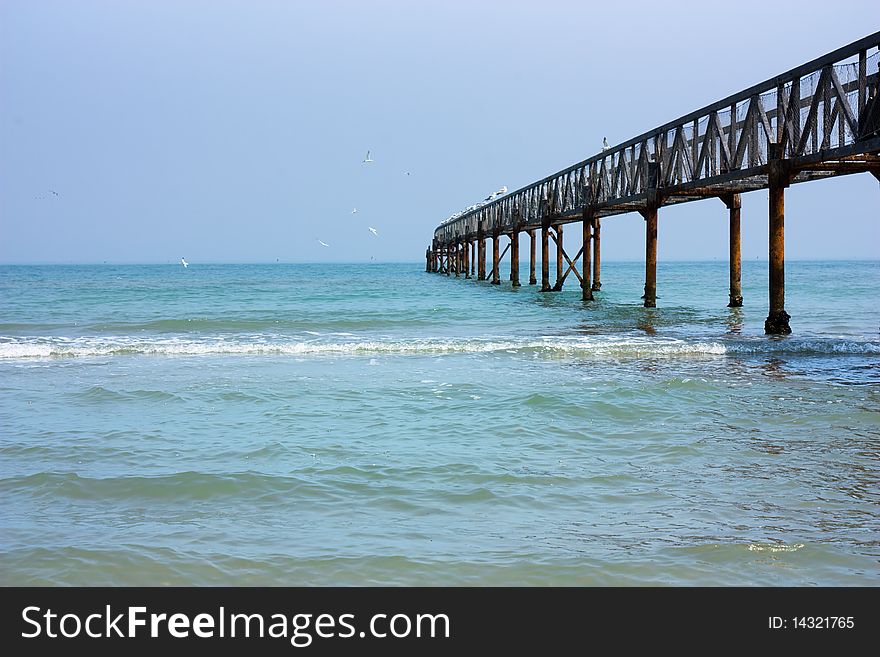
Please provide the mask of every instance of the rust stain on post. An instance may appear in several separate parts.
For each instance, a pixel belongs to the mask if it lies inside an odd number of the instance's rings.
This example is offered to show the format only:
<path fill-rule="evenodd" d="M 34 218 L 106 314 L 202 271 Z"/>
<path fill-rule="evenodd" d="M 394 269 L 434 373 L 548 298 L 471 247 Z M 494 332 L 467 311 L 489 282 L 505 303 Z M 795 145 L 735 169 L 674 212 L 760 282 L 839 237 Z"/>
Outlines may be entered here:
<path fill-rule="evenodd" d="M 477 256 L 478 264 L 477 262 L 478 272 L 477 277 L 478 281 L 484 281 L 486 277 L 486 253 L 485 236 L 481 227 L 477 233 Z"/>
<path fill-rule="evenodd" d="M 499 249 L 500 233 L 493 233 L 492 244 L 493 267 L 492 274 L 492 279 L 491 283 L 494 285 L 500 285 L 499 264 Z"/>
<path fill-rule="evenodd" d="M 790 334 L 791 330 L 789 323 L 790 317 L 784 307 L 785 289 L 784 272 L 784 189 L 789 185 L 789 175 L 785 161 L 777 158 L 772 159 L 768 166 L 769 172 L 769 313 L 765 323 L 765 334 Z M 771 155 L 778 155 L 780 150 L 774 143 L 771 147 Z"/>
<path fill-rule="evenodd" d="M 582 300 L 586 301 L 593 300 L 592 288 L 590 276 L 591 264 L 591 238 L 593 218 L 586 213 L 583 218 L 582 253 L 582 280 L 581 284 L 582 290 Z"/>
<path fill-rule="evenodd" d="M 534 228 L 527 231 L 530 238 L 530 264 L 529 285 L 534 285 L 537 283 L 536 276 L 536 237 Z"/>
<path fill-rule="evenodd" d="M 729 209 L 729 278 L 730 286 L 728 307 L 742 307 L 743 301 L 741 283 L 741 223 L 740 219 L 741 209 L 741 198 L 739 193 L 726 196 L 722 199 Z"/>
<path fill-rule="evenodd" d="M 555 226 L 556 238 L 556 282 L 554 286 L 554 291 L 561 291 L 563 286 L 563 278 L 564 274 L 563 263 L 563 227 L 560 223 Z"/>
<path fill-rule="evenodd" d="M 541 230 L 541 247 L 542 251 L 541 266 L 541 292 L 547 292 L 551 291 L 549 280 L 549 233 L 550 227 L 549 222 L 545 221 Z"/>
<path fill-rule="evenodd" d="M 657 219 L 657 206 L 654 204 L 650 204 L 643 212 L 646 226 L 646 250 L 644 307 L 656 308 L 656 277 L 657 255 L 657 236 L 658 232 Z"/>
<path fill-rule="evenodd" d="M 511 233 L 511 261 L 510 265 L 511 269 L 510 274 L 510 279 L 513 287 L 520 287 L 519 274 L 519 232 L 517 229 L 513 229 Z"/>

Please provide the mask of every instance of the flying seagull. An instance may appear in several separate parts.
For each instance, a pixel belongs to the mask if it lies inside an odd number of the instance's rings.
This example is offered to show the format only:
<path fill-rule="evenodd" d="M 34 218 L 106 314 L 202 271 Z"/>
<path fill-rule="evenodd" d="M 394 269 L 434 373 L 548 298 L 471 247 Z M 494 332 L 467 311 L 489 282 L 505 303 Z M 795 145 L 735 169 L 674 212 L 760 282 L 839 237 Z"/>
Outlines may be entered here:
<path fill-rule="evenodd" d="M 368 163 L 373 162 L 370 155 L 370 151 L 368 150 L 365 157 L 363 161 L 363 163 Z"/>
<path fill-rule="evenodd" d="M 326 243 L 319 239 L 317 241 L 324 247 L 329 247 L 330 245 Z"/>
<path fill-rule="evenodd" d="M 358 212 L 358 210 L 357 208 L 353 208 L 351 212 L 351 214 L 354 214 Z"/>
<path fill-rule="evenodd" d="M 368 227 L 368 230 L 375 236 L 379 235 L 376 229 L 372 227 Z"/>
<path fill-rule="evenodd" d="M 182 257 L 180 261 L 184 268 L 187 268 L 188 266 L 188 262 Z"/>
<path fill-rule="evenodd" d="M 59 195 L 57 191 L 51 189 L 49 190 L 54 196 L 58 197 Z"/>

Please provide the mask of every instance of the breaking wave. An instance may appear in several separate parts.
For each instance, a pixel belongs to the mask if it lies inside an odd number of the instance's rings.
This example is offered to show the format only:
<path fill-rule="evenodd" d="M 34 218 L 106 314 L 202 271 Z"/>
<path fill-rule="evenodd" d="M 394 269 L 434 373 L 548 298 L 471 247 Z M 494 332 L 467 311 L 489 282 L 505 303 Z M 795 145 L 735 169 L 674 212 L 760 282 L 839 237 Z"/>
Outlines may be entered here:
<path fill-rule="evenodd" d="M 723 356 L 729 354 L 768 354 L 865 355 L 880 354 L 880 343 L 840 339 L 734 340 L 705 341 L 643 336 L 553 336 L 510 338 L 494 337 L 472 338 L 373 339 L 367 340 L 347 339 L 338 334 L 321 338 L 303 339 L 274 336 L 203 337 L 198 339 L 183 337 L 166 338 L 129 336 L 64 338 L 56 337 L 0 338 L 0 359 L 13 359 L 101 357 L 124 355 L 183 356 L 216 355 L 333 356 L 384 355 L 421 355 L 467 353 L 499 353 L 530 354 L 547 357 L 608 357 L 612 358 L 647 357 Z"/>

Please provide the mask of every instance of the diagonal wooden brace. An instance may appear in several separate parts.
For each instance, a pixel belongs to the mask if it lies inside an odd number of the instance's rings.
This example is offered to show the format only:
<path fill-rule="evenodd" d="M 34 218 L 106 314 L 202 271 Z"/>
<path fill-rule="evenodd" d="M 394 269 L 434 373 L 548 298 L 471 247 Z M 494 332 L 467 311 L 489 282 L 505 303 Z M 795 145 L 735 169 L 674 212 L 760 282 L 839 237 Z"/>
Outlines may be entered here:
<path fill-rule="evenodd" d="M 560 280 L 560 284 L 564 282 L 568 274 L 573 271 L 582 285 L 583 283 L 583 279 L 581 275 L 578 271 L 573 262 L 563 248 L 561 248 L 564 259 L 570 264 L 568 268 Z M 558 241 L 556 237 L 555 232 L 551 231 L 550 234 L 551 238 L 556 242 L 558 247 Z M 581 247 L 574 259 L 575 261 L 582 255 L 583 247 Z"/>

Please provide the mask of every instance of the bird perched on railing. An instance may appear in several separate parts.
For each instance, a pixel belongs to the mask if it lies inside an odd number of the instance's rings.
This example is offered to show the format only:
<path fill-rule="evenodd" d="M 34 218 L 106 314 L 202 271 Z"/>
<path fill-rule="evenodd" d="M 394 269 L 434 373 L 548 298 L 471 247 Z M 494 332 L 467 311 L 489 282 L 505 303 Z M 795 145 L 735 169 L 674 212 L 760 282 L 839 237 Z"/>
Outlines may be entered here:
<path fill-rule="evenodd" d="M 500 189 L 494 192 L 484 199 L 485 202 L 489 202 L 493 201 L 497 197 L 506 194 L 508 190 L 507 186 L 502 186 Z"/>
<path fill-rule="evenodd" d="M 610 147 L 606 137 L 603 137 L 603 140 L 602 151 L 607 151 Z"/>

